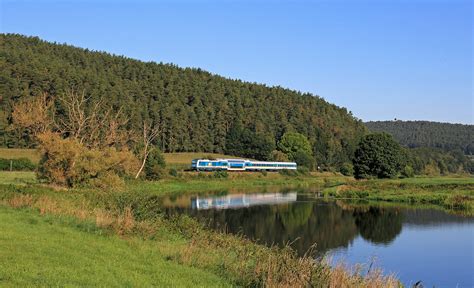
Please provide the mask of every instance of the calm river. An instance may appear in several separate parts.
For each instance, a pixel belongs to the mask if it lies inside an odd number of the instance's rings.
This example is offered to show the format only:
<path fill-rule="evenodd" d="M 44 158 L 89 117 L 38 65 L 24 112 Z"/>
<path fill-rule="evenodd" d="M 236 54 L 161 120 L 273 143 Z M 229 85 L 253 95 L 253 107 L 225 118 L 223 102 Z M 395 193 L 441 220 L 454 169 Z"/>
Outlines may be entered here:
<path fill-rule="evenodd" d="M 302 255 L 315 243 L 318 255 L 327 255 L 334 261 L 343 260 L 349 264 L 364 263 L 368 266 L 373 262 L 387 273 L 395 273 L 408 287 L 421 280 L 425 287 L 473 287 L 474 255 L 474 217 L 465 217 L 447 213 L 439 209 L 381 204 L 348 203 L 341 201 L 330 201 L 318 199 L 315 194 L 302 191 L 294 192 L 290 190 L 283 193 L 232 193 L 223 195 L 191 196 L 164 199 L 164 205 L 167 213 L 186 213 L 204 222 L 214 229 L 223 229 L 232 233 L 240 233 L 260 243 L 268 245 L 276 244 L 281 245 L 288 243 Z"/>

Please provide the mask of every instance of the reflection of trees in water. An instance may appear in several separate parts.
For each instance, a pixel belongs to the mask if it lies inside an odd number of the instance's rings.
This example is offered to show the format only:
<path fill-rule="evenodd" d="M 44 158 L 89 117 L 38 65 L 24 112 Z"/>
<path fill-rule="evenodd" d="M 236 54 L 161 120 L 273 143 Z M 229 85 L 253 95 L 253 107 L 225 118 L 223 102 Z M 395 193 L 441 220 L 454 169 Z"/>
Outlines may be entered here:
<path fill-rule="evenodd" d="M 284 245 L 288 243 L 300 254 L 304 254 L 315 243 L 317 251 L 323 253 L 330 249 L 341 247 L 347 247 L 359 233 L 365 240 L 380 244 L 387 244 L 394 240 L 402 229 L 403 216 L 399 209 L 364 205 L 349 205 L 340 203 L 315 201 L 316 202 L 297 202 L 279 205 L 255 206 L 240 209 L 204 210 L 196 210 L 176 207 L 166 209 L 166 213 L 188 213 L 215 229 L 222 230 L 235 234 L 240 233 L 249 238 L 268 245 Z"/>
<path fill-rule="evenodd" d="M 314 203 L 298 203 L 273 206 L 266 206 L 250 207 L 245 209 L 211 210 L 201 211 L 193 214 L 202 220 L 210 220 L 210 224 L 213 228 L 224 229 L 232 233 L 241 233 L 252 239 L 257 240 L 268 245 L 273 244 L 283 245 L 287 243 L 295 241 L 291 246 L 301 254 L 305 253 L 316 242 L 318 251 L 323 252 L 329 249 L 348 245 L 357 234 L 357 228 L 351 211 L 346 211 L 334 205 L 322 205 Z"/>
<path fill-rule="evenodd" d="M 197 210 L 181 207 L 170 207 L 165 209 L 165 213 L 188 213 L 214 228 L 234 233 L 241 233 L 247 237 L 269 245 L 273 244 L 282 245 L 292 242 L 292 247 L 303 255 L 314 243 L 319 252 L 324 252 L 330 249 L 341 247 L 347 247 L 359 233 L 366 240 L 378 244 L 389 244 L 402 232 L 402 225 L 435 225 L 439 223 L 458 223 L 473 222 L 473 218 L 451 215 L 440 211 L 429 209 L 404 208 L 358 203 L 312 201 L 314 202 L 296 202 L 278 205 L 256 206 L 238 209 L 208 210 Z M 141 208 L 133 206 L 139 211 L 148 211 L 147 208 L 159 205 L 159 200 L 152 198 Z"/>
<path fill-rule="evenodd" d="M 393 241 L 401 231 L 403 218 L 401 213 L 396 209 L 384 209 L 377 207 L 369 207 L 369 209 L 355 209 L 353 214 L 355 219 L 356 224 L 362 237 L 367 240 L 379 244 L 387 244 Z"/>

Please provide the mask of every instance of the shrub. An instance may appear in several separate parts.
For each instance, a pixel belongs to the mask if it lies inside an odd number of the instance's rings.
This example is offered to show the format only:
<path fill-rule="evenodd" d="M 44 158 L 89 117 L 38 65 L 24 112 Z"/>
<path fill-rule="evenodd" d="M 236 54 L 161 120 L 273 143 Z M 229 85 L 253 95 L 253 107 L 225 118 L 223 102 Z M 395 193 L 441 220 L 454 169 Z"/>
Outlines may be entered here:
<path fill-rule="evenodd" d="M 169 169 L 169 172 L 168 172 L 170 176 L 177 177 L 179 176 L 178 170 L 174 168 Z"/>
<path fill-rule="evenodd" d="M 414 170 L 411 166 L 407 165 L 406 165 L 403 170 L 401 174 L 403 178 L 409 178 L 414 177 Z"/>
<path fill-rule="evenodd" d="M 152 150 L 148 156 L 147 161 L 146 161 L 144 170 L 146 179 L 149 180 L 158 180 L 162 178 L 163 178 L 164 171 L 163 171 L 166 166 L 166 163 L 162 154 L 160 150 L 156 148 Z"/>
<path fill-rule="evenodd" d="M 228 178 L 228 176 L 229 176 L 227 171 L 223 170 L 221 171 L 216 171 L 213 173 L 213 177 L 216 178 Z"/>
<path fill-rule="evenodd" d="M 302 167 L 299 167 L 298 170 L 283 170 L 279 170 L 279 174 L 283 175 L 284 176 L 294 177 L 298 176 L 298 171 Z"/>
<path fill-rule="evenodd" d="M 299 174 L 302 175 L 309 175 L 310 171 L 307 167 L 303 166 L 302 166 L 300 167 L 295 171 Z"/>
<path fill-rule="evenodd" d="M 105 148 L 101 150 L 95 149 L 89 149 L 74 139 L 63 139 L 57 134 L 48 132 L 39 135 L 38 138 L 40 145 L 40 149 L 43 155 L 38 168 L 38 178 L 43 179 L 50 183 L 68 187 L 85 186 L 89 185 L 104 188 L 109 187 L 114 189 L 123 184 L 122 178 L 132 176 L 138 169 L 139 163 L 135 156 L 129 150 L 117 150 L 112 147 Z"/>
<path fill-rule="evenodd" d="M 268 174 L 266 170 L 261 170 L 263 171 L 260 171 L 262 175 L 266 177 Z"/>
<path fill-rule="evenodd" d="M 149 168 L 146 172 L 146 179 L 149 180 L 159 180 L 165 177 L 166 175 L 166 171 L 165 169 L 155 165 L 155 166 Z"/>
<path fill-rule="evenodd" d="M 340 172 L 341 173 L 346 176 L 352 176 L 354 173 L 354 169 L 352 164 L 350 163 L 343 163 L 339 170 Z"/>
<path fill-rule="evenodd" d="M 423 172 L 424 175 L 433 176 L 439 176 L 441 172 L 437 164 L 432 161 L 424 167 Z"/>

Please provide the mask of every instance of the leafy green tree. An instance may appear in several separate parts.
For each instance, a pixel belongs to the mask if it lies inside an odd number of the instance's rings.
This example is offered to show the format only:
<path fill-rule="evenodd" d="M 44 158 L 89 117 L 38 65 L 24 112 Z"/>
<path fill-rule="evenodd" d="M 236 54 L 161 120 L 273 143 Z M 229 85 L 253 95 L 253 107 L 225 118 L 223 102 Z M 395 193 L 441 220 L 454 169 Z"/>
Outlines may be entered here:
<path fill-rule="evenodd" d="M 312 148 L 310 143 L 308 139 L 303 135 L 299 133 L 293 132 L 286 132 L 278 143 L 278 149 L 287 155 L 290 160 L 295 161 L 299 165 L 304 166 L 312 170 L 314 166 L 314 159 L 312 156 Z"/>
<path fill-rule="evenodd" d="M 237 156 L 246 157 L 259 160 L 266 160 L 270 159 L 272 152 L 275 148 L 274 142 L 264 135 L 256 133 L 249 129 L 244 128 L 244 129 L 238 126 L 232 129 L 229 134 L 226 141 L 226 153 Z"/>
<path fill-rule="evenodd" d="M 309 154 L 305 151 L 301 151 L 301 150 L 294 153 L 293 154 L 292 160 L 297 163 L 300 167 L 305 167 L 310 170 L 313 170 L 314 168 L 314 158 Z"/>
<path fill-rule="evenodd" d="M 374 177 L 381 178 L 392 178 L 397 176 L 405 165 L 406 160 L 401 146 L 388 134 L 384 133 L 375 133 L 363 137 L 357 148 L 353 162 L 354 168 L 354 175 L 357 179 Z"/>

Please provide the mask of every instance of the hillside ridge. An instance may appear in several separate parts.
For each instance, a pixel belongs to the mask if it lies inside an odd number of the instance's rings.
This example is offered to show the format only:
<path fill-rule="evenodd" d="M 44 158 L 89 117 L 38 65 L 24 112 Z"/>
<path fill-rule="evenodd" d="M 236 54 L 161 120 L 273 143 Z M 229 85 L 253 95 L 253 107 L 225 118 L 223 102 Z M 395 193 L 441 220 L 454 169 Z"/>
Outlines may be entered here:
<path fill-rule="evenodd" d="M 304 135 L 312 142 L 314 159 L 322 166 L 333 166 L 349 161 L 358 141 L 367 131 L 362 122 L 346 109 L 327 102 L 318 96 L 279 87 L 275 87 L 224 78 L 197 68 L 180 68 L 176 65 L 141 61 L 121 56 L 115 56 L 105 52 L 98 52 L 63 44 L 51 43 L 35 37 L 29 37 L 16 34 L 0 34 L 0 54 L 4 60 L 0 62 L 0 91 L 3 96 L 1 100 L 0 129 L 0 146 L 15 147 L 31 147 L 32 143 L 28 136 L 5 130 L 10 125 L 12 106 L 19 100 L 45 92 L 51 95 L 59 95 L 70 89 L 85 91 L 92 101 L 105 98 L 108 105 L 117 109 L 122 107 L 129 118 L 128 129 L 140 129 L 144 120 L 149 120 L 160 126 L 160 135 L 156 144 L 165 152 L 225 152 L 228 132 L 237 127 L 252 132 L 245 134 L 268 140 L 274 146 L 286 131 L 295 131 Z"/>
<path fill-rule="evenodd" d="M 397 120 L 395 121 L 372 121 L 364 123 L 371 132 L 386 132 L 390 134 L 403 145 L 411 148 L 426 147 L 438 148 L 445 151 L 462 150 L 466 155 L 474 155 L 474 125 L 437 122 L 424 120 L 414 121 L 405 121 Z"/>

